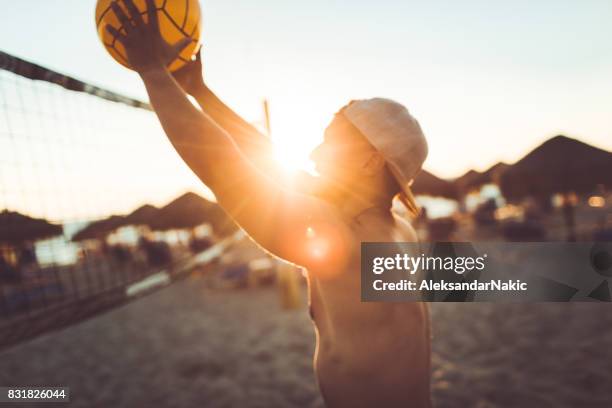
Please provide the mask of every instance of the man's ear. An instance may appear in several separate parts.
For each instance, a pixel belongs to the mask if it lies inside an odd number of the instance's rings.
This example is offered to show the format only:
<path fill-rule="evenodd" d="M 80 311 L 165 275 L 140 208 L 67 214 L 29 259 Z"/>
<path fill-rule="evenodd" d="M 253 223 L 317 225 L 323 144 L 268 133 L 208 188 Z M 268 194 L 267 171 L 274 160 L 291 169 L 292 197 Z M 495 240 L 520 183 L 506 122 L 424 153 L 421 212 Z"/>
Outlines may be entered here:
<path fill-rule="evenodd" d="M 379 152 L 375 151 L 372 152 L 367 161 L 363 164 L 363 169 L 367 176 L 371 176 L 376 174 L 381 171 L 385 165 L 385 160 Z"/>

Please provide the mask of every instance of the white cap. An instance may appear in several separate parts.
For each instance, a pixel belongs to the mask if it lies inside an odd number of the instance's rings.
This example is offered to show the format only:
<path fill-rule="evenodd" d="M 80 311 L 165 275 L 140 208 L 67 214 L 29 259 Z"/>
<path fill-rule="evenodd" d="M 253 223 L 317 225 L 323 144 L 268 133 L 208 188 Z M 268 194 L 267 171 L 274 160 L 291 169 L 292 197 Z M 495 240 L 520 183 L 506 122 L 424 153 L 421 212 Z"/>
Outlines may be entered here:
<path fill-rule="evenodd" d="M 342 111 L 343 115 L 352 123 L 381 154 L 386 161 L 389 169 L 405 193 L 412 198 L 410 187 L 415 176 L 419 173 L 428 153 L 427 142 L 418 122 L 404 106 L 392 100 L 381 98 L 351 101 Z"/>

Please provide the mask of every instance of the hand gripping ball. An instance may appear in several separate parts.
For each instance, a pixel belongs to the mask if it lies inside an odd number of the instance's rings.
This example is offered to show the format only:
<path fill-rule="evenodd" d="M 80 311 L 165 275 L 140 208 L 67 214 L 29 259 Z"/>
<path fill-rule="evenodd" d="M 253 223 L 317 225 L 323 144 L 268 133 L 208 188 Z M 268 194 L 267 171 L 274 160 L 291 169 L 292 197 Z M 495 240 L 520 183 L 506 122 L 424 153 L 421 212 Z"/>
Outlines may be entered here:
<path fill-rule="evenodd" d="M 201 10 L 198 0 L 155 0 L 161 35 L 169 44 L 174 44 L 186 37 L 192 38 L 192 42 L 185 48 L 177 58 L 168 65 L 169 71 L 175 71 L 180 68 L 193 57 L 197 50 L 201 29 Z M 104 27 L 108 24 L 125 34 L 125 31 L 110 7 L 114 0 L 98 0 L 95 11 L 96 25 L 98 35 L 106 49 L 115 60 L 124 66 L 131 69 L 123 47 Z M 148 19 L 146 9 L 146 0 L 132 0 L 146 23 Z M 122 1 L 117 3 L 127 12 Z"/>

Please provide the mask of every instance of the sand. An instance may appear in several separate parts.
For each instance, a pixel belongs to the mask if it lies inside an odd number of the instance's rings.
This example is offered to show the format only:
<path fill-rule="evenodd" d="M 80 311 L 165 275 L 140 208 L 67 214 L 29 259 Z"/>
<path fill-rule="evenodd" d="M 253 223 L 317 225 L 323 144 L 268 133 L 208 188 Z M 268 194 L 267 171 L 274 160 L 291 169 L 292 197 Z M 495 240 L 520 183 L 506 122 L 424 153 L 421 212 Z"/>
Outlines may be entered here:
<path fill-rule="evenodd" d="M 194 277 L 174 284 L 148 296 L 72 327 L 46 335 L 0 353 L 0 385 L 58 385 L 71 387 L 72 407 L 321 407 L 322 403 L 312 371 L 314 336 L 305 306 L 296 311 L 280 310 L 277 291 L 273 287 L 229 290 L 209 289 L 202 278 Z M 612 315 L 607 304 L 523 304 L 509 305 L 477 304 L 434 304 L 432 308 L 433 328 L 433 395 L 437 407 L 612 407 Z"/>

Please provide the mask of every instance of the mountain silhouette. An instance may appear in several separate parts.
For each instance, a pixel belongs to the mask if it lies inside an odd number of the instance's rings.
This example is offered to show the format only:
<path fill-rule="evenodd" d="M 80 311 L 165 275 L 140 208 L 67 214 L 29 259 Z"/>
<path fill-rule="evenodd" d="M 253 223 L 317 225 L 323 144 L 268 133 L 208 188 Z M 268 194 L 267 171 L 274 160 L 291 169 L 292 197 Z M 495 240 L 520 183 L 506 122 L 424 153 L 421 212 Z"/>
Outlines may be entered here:
<path fill-rule="evenodd" d="M 129 225 L 141 225 L 146 224 L 157 216 L 160 210 L 156 207 L 149 204 L 147 204 L 140 207 L 125 217 L 124 224 Z"/>
<path fill-rule="evenodd" d="M 188 192 L 160 208 L 147 204 L 140 207 L 128 215 L 114 215 L 98 221 L 92 222 L 74 236 L 72 240 L 79 241 L 89 239 L 101 239 L 120 227 L 130 225 L 145 225 L 154 230 L 187 229 L 192 228 L 204 223 L 210 223 L 216 234 L 224 235 L 238 228 L 232 220 L 219 205 L 192 192 Z"/>
<path fill-rule="evenodd" d="M 414 194 L 436 196 L 452 199 L 457 199 L 459 195 L 455 184 L 451 181 L 440 178 L 425 170 L 422 170 L 416 177 L 412 187 Z"/>
<path fill-rule="evenodd" d="M 154 218 L 147 223 L 153 230 L 166 230 L 173 229 L 192 228 L 204 223 L 210 223 L 216 233 L 224 232 L 228 232 L 237 228 L 232 220 L 218 204 L 210 201 L 192 192 L 188 192 L 174 200 L 160 209 Z"/>
<path fill-rule="evenodd" d="M 500 185 L 503 195 L 510 200 L 514 200 L 529 196 L 546 198 L 555 193 L 573 191 L 577 193 L 591 193 L 600 185 L 607 187 L 612 187 L 612 153 L 589 145 L 578 140 L 559 135 L 548 140 L 530 152 L 521 159 L 506 169 L 500 176 Z"/>
<path fill-rule="evenodd" d="M 481 172 L 471 169 L 464 174 L 453 181 L 458 191 L 464 194 L 474 189 L 477 189 L 483 185 L 499 181 L 501 174 L 511 166 L 503 162 L 498 162 L 485 171 Z"/>
<path fill-rule="evenodd" d="M 511 201 L 518 200 L 529 195 L 546 201 L 554 193 L 572 191 L 583 194 L 592 193 L 599 185 L 612 189 L 612 153 L 562 135 L 558 135 L 544 142 L 513 164 L 499 162 L 483 172 L 472 170 L 453 180 L 442 179 L 424 170 L 416 177 L 413 187 L 415 194 L 424 194 L 449 198 L 455 198 L 466 194 L 471 190 L 488 183 L 498 183 L 504 196 Z"/>
<path fill-rule="evenodd" d="M 34 241 L 63 234 L 63 229 L 61 225 L 54 224 L 44 219 L 35 218 L 16 212 L 3 209 L 0 213 L 0 244 L 4 243 L 11 245 L 16 245 L 31 241 Z"/>

